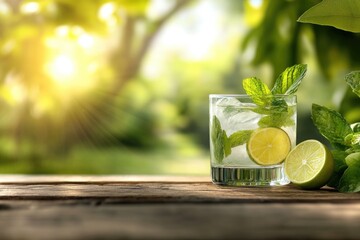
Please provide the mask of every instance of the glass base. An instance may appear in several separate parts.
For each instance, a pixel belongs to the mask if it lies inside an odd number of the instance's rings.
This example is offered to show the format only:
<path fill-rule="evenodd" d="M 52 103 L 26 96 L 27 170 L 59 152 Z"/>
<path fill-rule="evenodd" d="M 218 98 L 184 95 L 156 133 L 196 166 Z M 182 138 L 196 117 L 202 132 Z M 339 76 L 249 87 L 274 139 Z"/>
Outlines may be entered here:
<path fill-rule="evenodd" d="M 282 165 L 276 165 L 278 166 L 261 167 L 255 168 L 247 167 L 249 168 L 231 167 L 211 167 L 212 181 L 214 184 L 230 186 L 274 186 L 285 185 L 290 182 L 285 175 L 284 170 Z"/>

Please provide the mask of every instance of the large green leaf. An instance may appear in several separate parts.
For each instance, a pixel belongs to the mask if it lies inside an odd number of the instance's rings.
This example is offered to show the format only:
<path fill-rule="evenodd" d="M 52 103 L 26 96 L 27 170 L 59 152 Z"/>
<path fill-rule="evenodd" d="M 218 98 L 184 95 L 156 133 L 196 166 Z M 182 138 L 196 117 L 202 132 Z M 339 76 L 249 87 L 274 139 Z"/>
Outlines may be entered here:
<path fill-rule="evenodd" d="M 356 32 L 360 32 L 360 0 L 323 0 L 322 2 L 316 5 L 305 12 L 298 20 L 300 22 L 331 26 L 340 29 L 347 31 Z"/>
<path fill-rule="evenodd" d="M 360 71 L 355 71 L 346 75 L 345 78 L 346 81 L 350 86 L 355 94 L 357 94 L 360 98 Z"/>

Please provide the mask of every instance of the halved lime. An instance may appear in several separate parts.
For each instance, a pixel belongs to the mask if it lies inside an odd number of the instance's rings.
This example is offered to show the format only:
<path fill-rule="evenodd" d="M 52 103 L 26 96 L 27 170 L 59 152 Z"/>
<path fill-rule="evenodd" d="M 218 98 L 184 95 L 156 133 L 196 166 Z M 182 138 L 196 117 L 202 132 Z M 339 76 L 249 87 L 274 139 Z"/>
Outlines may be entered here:
<path fill-rule="evenodd" d="M 291 148 L 291 143 L 289 137 L 286 132 L 279 128 L 270 127 L 268 128 L 261 128 L 257 130 L 252 133 L 249 140 L 247 144 L 247 150 L 250 157 L 255 162 L 260 165 L 273 165 L 278 164 L 284 161 L 289 152 Z"/>
<path fill-rule="evenodd" d="M 285 172 L 290 181 L 296 185 L 306 189 L 314 189 L 319 188 L 323 186 L 327 183 L 331 176 L 333 171 L 334 166 L 334 162 L 331 153 L 327 148 L 327 147 L 320 142 L 316 140 L 306 140 L 295 147 L 288 155 L 285 161 Z"/>

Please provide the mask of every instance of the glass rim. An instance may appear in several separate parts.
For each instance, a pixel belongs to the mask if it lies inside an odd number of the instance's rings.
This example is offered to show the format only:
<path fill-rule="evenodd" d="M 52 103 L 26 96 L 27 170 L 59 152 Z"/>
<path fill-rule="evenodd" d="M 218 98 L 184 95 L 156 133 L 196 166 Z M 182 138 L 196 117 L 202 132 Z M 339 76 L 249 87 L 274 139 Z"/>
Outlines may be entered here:
<path fill-rule="evenodd" d="M 209 94 L 209 98 L 224 98 L 233 97 L 250 98 L 254 95 L 242 94 Z M 297 95 L 295 94 L 275 94 L 273 95 L 269 94 L 264 96 L 281 97 L 297 97 Z"/>

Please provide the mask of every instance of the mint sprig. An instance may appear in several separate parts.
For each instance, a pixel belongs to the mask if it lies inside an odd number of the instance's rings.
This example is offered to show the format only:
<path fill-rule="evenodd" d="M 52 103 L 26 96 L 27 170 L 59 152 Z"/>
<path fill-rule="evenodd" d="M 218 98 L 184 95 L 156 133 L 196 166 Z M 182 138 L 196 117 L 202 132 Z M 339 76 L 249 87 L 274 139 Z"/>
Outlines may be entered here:
<path fill-rule="evenodd" d="M 271 98 L 266 97 L 272 94 L 271 93 L 271 92 L 267 85 L 264 83 L 259 79 L 255 77 L 251 77 L 251 78 L 244 79 L 242 83 L 243 87 L 247 94 L 251 96 L 254 102 L 255 103 L 259 106 L 267 106 L 271 102 Z"/>
<path fill-rule="evenodd" d="M 349 134 L 353 133 L 349 123 L 345 119 L 341 114 L 335 111 L 319 105 L 313 103 L 312 108 L 312 116 L 313 122 L 319 131 L 325 138 L 329 140 L 332 145 L 337 148 L 343 149 L 347 146 L 345 138 Z"/>
<path fill-rule="evenodd" d="M 225 155 L 225 139 L 227 139 L 226 132 L 223 130 L 222 130 L 220 122 L 218 118 L 214 115 L 212 120 L 211 139 L 213 145 L 214 151 L 213 149 L 215 159 L 217 162 L 221 162 L 223 159 Z"/>
<path fill-rule="evenodd" d="M 249 140 L 250 136 L 253 131 L 254 130 L 241 130 L 243 131 L 238 131 L 230 135 L 228 140 L 229 140 L 230 145 L 232 148 L 237 146 L 245 144 Z"/>
<path fill-rule="evenodd" d="M 275 112 L 266 116 L 262 117 L 258 123 L 259 126 L 262 127 L 275 127 L 279 128 L 283 126 L 290 126 L 295 124 L 294 120 L 291 118 L 294 113 L 294 111 L 292 108 L 288 108 L 290 109 L 284 112 Z"/>
<path fill-rule="evenodd" d="M 299 64 L 288 68 L 286 68 L 284 72 L 280 74 L 280 75 L 276 80 L 273 88 L 271 91 L 272 94 L 289 94 L 287 95 L 293 94 L 296 92 L 303 78 L 305 77 L 307 69 L 307 65 L 303 64 Z"/>
<path fill-rule="evenodd" d="M 248 78 L 243 80 L 243 87 L 246 93 L 251 96 L 253 101 L 258 107 L 253 111 L 265 115 L 259 122 L 259 127 L 275 127 L 290 126 L 294 124 L 294 122 L 291 118 L 294 113 L 288 106 L 285 100 L 280 100 L 274 97 L 276 95 L 283 94 L 290 95 L 295 93 L 306 74 L 307 68 L 307 64 L 299 64 L 286 68 L 284 72 L 282 72 L 276 80 L 272 89 L 270 90 L 266 84 L 256 77 Z"/>
<path fill-rule="evenodd" d="M 246 143 L 250 137 L 250 136 L 253 131 L 251 130 L 245 130 L 239 131 L 234 133 L 228 137 L 225 130 L 222 129 L 221 124 L 218 118 L 214 115 L 212 121 L 211 135 L 211 139 L 213 146 L 213 151 L 215 159 L 217 163 L 221 163 L 223 159 L 231 154 L 231 148 L 233 148 Z"/>
<path fill-rule="evenodd" d="M 345 80 L 350 86 L 355 94 L 357 94 L 360 98 L 360 71 L 355 71 L 350 73 L 345 76 Z"/>
<path fill-rule="evenodd" d="M 335 188 L 342 192 L 360 192 L 360 123 L 357 123 L 350 125 L 341 114 L 334 110 L 329 109 L 323 106 L 313 104 L 312 109 L 312 117 L 314 124 L 322 135 L 328 140 L 335 149 L 332 151 L 335 164 L 335 168 L 331 178 L 327 185 Z M 360 98 L 360 72 L 353 72 L 345 76 L 345 81 L 349 84 L 355 94 L 356 93 Z"/>
<path fill-rule="evenodd" d="M 295 124 L 292 117 L 294 113 L 293 109 L 288 107 L 287 103 L 283 100 L 276 99 L 274 96 L 278 94 L 292 94 L 297 91 L 298 87 L 305 75 L 307 67 L 305 64 L 298 64 L 286 69 L 276 80 L 274 86 L 271 91 L 268 86 L 259 79 L 255 77 L 247 78 L 243 80 L 243 87 L 248 95 L 250 95 L 253 101 L 258 107 L 252 110 L 255 112 L 264 115 L 258 123 L 259 127 L 281 127 Z M 211 132 L 211 139 L 215 161 L 220 164 L 224 158 L 230 155 L 233 148 L 247 143 L 251 135 L 254 130 L 244 130 L 238 131 L 228 136 L 227 135 L 225 130 L 223 130 L 219 119 L 214 115 L 212 119 Z M 225 108 L 225 113 L 230 115 L 239 111 L 239 108 L 230 106 Z"/>

